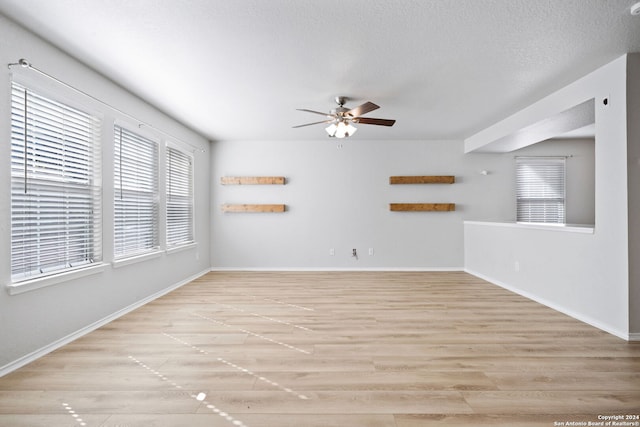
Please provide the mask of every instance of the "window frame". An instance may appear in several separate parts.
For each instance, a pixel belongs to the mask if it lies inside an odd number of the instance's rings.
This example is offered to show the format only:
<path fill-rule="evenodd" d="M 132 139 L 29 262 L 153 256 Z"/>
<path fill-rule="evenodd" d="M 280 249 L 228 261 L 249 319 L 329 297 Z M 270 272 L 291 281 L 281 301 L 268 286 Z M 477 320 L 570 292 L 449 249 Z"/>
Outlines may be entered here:
<path fill-rule="evenodd" d="M 113 172 L 113 227 L 113 262 L 114 266 L 126 265 L 128 260 L 143 260 L 152 257 L 161 251 L 160 231 L 161 211 L 160 195 L 161 191 L 160 175 L 161 163 L 160 159 L 161 139 L 151 132 L 146 132 L 120 120 L 115 120 L 113 124 L 113 139 L 114 147 L 112 168 Z M 152 199 L 152 221 L 146 224 L 151 224 L 151 230 L 142 227 L 136 230 L 138 236 L 150 236 L 151 244 L 146 247 L 141 247 L 145 239 L 148 243 L 148 237 L 142 239 L 143 241 L 133 241 L 135 248 L 119 253 L 118 242 L 119 225 L 118 212 L 118 196 L 122 197 L 122 175 L 125 171 L 129 177 L 129 188 L 133 184 L 138 184 L 138 182 L 131 182 L 133 170 L 122 171 L 122 160 L 118 157 L 122 152 L 122 148 L 118 144 L 123 142 L 119 140 L 120 134 L 119 129 L 129 134 L 129 142 L 136 138 L 138 142 L 151 143 L 155 149 L 153 157 L 155 164 L 150 166 L 153 170 L 142 171 L 155 178 L 151 189 L 138 187 L 140 198 L 129 197 L 129 202 L 141 201 L 146 202 Z M 144 225 L 132 220 L 129 226 L 137 226 Z M 130 188 L 128 192 L 131 197 L 136 191 Z M 151 198 L 147 197 L 151 191 Z"/>
<path fill-rule="evenodd" d="M 165 145 L 165 224 L 165 230 L 166 248 L 167 252 L 172 252 L 196 245 L 195 232 L 195 158 L 193 152 L 187 150 L 181 145 L 168 140 Z M 188 197 L 178 197 L 178 200 L 187 201 L 188 205 L 189 218 L 188 231 L 188 238 L 174 243 L 170 237 L 172 232 L 171 222 L 172 218 L 170 211 L 173 207 L 171 199 L 172 176 L 171 159 L 171 151 L 175 151 L 189 160 L 188 182 L 189 192 Z"/>
<path fill-rule="evenodd" d="M 21 159 L 27 158 L 25 165 L 29 162 L 28 154 L 15 158 L 17 150 L 14 145 L 18 146 L 24 137 L 24 131 L 19 139 L 15 133 L 21 124 L 15 125 L 14 110 L 21 108 L 14 106 L 14 87 L 19 91 L 25 90 L 39 99 L 46 110 L 29 113 L 45 116 L 49 110 L 76 112 L 87 117 L 91 124 L 86 127 L 90 135 L 86 142 L 86 157 L 85 171 L 87 184 L 82 184 L 81 160 L 77 157 L 82 155 L 81 142 L 72 143 L 69 129 L 62 132 L 64 136 L 56 142 L 57 134 L 46 136 L 42 133 L 32 138 L 32 150 L 36 150 L 37 141 L 49 140 L 46 145 L 38 147 L 40 158 L 44 160 L 48 156 L 52 159 L 56 156 L 68 157 L 66 165 L 52 161 L 47 172 L 37 179 L 33 169 L 31 180 L 40 183 L 41 188 L 49 187 L 53 191 L 57 191 L 70 197 L 75 192 L 66 193 L 75 186 L 77 195 L 84 191 L 88 196 L 89 214 L 85 214 L 86 222 L 85 229 L 90 229 L 91 233 L 84 235 L 89 249 L 88 258 L 78 265 L 79 259 L 54 266 L 37 265 L 29 272 L 17 273 L 14 265 L 15 245 L 15 209 L 19 202 L 16 190 L 11 189 L 9 194 L 10 208 L 9 220 L 11 229 L 10 246 L 10 275 L 8 287 L 11 294 L 46 286 L 50 283 L 54 283 L 94 273 L 102 270 L 104 259 L 103 201 L 102 151 L 104 120 L 103 114 L 89 103 L 78 101 L 78 97 L 70 96 L 68 91 L 53 89 L 39 79 L 30 78 L 21 73 L 11 73 L 9 81 L 9 105 L 10 147 L 8 151 L 11 155 L 10 164 L 9 180 L 12 187 L 19 181 L 18 174 L 12 170 Z M 76 182 L 72 184 L 65 171 L 75 169 Z M 59 149 L 58 154 L 43 154 L 46 147 Z M 54 125 L 64 129 L 64 122 L 62 118 L 60 122 L 54 121 Z M 69 207 L 65 216 L 68 220 L 73 217 Z M 67 240 L 64 244 L 65 251 L 71 249 Z M 77 241 L 75 234 L 70 241 Z M 35 242 L 39 245 L 40 239 L 36 238 Z M 71 231 L 71 222 L 67 221 Z M 22 103 L 23 115 L 25 107 Z M 24 126 L 24 118 L 20 123 Z M 54 179 L 57 173 L 59 179 Z"/>
<path fill-rule="evenodd" d="M 520 224 L 532 224 L 548 226 L 561 226 L 566 225 L 567 210 L 566 201 L 566 156 L 517 156 L 515 164 L 516 222 Z"/>

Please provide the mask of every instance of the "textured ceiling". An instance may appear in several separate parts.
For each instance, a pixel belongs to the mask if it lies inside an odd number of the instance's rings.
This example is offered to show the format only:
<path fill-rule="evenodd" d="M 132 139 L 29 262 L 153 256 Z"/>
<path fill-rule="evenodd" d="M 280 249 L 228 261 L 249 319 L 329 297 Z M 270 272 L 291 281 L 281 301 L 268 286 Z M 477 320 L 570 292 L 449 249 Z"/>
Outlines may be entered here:
<path fill-rule="evenodd" d="M 393 128 L 363 125 L 353 139 L 454 139 L 467 137 L 627 52 L 640 52 L 640 17 L 628 13 L 635 0 L 237 0 L 0 0 L 0 11 L 211 140 L 245 140 L 318 139 L 326 137 L 322 125 L 295 129 L 291 126 L 321 120 L 322 116 L 296 111 L 297 107 L 325 111 L 334 107 L 333 99 L 337 94 L 353 98 L 348 107 L 370 100 L 382 108 L 365 116 L 398 120 Z M 46 64 L 33 64 L 46 71 Z"/>

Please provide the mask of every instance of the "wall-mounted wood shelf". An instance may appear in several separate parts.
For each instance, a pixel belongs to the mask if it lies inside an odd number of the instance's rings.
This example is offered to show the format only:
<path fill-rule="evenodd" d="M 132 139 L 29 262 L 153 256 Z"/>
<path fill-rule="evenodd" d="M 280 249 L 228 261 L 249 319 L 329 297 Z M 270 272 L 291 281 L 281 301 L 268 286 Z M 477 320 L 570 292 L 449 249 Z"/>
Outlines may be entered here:
<path fill-rule="evenodd" d="M 232 213 L 278 213 L 285 212 L 286 208 L 286 204 L 223 204 L 221 208 L 223 212 Z"/>
<path fill-rule="evenodd" d="M 428 211 L 437 211 L 441 212 L 448 211 L 455 211 L 455 203 L 390 203 L 390 211 L 403 211 L 407 212 Z"/>
<path fill-rule="evenodd" d="M 285 185 L 285 177 L 279 176 L 224 176 L 220 178 L 221 185 Z"/>
<path fill-rule="evenodd" d="M 455 176 L 392 176 L 388 179 L 390 184 L 453 184 L 455 181 Z"/>

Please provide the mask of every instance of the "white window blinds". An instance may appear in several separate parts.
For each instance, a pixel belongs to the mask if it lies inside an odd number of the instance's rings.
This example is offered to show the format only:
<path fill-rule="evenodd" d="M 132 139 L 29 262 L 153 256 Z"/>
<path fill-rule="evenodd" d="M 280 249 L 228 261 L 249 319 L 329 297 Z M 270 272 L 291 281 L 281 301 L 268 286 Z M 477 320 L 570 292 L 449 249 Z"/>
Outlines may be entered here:
<path fill-rule="evenodd" d="M 102 260 L 101 223 L 100 120 L 92 115 L 43 96 L 13 81 L 11 104 L 11 263 L 12 281 L 17 282 L 35 277 L 85 266 Z"/>
<path fill-rule="evenodd" d="M 192 156 L 168 145 L 166 155 L 167 168 L 166 191 L 167 203 L 166 210 L 167 232 L 167 244 L 168 248 L 190 243 L 194 242 L 193 189 L 193 161 Z"/>
<path fill-rule="evenodd" d="M 565 224 L 565 157 L 516 157 L 516 164 L 517 222 Z"/>
<path fill-rule="evenodd" d="M 158 177 L 158 143 L 128 130 L 116 124 L 114 132 L 114 259 L 140 255 L 158 249 L 159 245 L 158 219 L 159 213 Z"/>

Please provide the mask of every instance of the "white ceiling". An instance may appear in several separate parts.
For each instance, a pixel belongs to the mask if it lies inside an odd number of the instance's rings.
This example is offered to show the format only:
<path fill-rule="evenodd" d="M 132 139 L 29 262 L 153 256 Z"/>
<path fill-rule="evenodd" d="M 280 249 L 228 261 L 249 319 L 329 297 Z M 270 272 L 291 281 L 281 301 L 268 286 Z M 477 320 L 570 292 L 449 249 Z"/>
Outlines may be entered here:
<path fill-rule="evenodd" d="M 398 120 L 393 128 L 362 124 L 354 139 L 463 139 L 507 116 L 627 52 L 640 52 L 640 16 L 632 16 L 629 9 L 636 0 L 171 0 L 0 0 L 0 11 L 211 140 L 298 140 L 326 138 L 322 125 L 291 129 L 295 125 L 322 120 L 322 116 L 296 111 L 297 107 L 325 111 L 334 107 L 333 99 L 337 94 L 353 98 L 348 107 L 370 100 L 382 108 L 365 116 Z M 46 71 L 46 63 L 33 65 Z"/>

